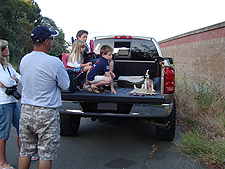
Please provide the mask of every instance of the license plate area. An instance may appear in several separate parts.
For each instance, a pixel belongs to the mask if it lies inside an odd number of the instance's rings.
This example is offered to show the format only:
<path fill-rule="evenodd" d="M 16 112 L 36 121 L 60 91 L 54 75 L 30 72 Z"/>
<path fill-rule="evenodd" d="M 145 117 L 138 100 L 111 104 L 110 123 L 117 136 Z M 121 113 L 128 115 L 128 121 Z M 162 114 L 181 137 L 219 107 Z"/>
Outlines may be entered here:
<path fill-rule="evenodd" d="M 110 110 L 117 111 L 117 103 L 98 103 L 97 108 L 97 110 Z"/>

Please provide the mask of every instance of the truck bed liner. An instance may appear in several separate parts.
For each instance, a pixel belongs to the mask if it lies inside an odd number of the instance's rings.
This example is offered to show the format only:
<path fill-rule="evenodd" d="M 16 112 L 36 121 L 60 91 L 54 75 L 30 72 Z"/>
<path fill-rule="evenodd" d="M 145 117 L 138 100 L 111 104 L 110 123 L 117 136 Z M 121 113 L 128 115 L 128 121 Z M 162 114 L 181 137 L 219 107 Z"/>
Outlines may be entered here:
<path fill-rule="evenodd" d="M 99 102 L 105 103 L 103 102 L 116 103 L 137 103 L 146 104 L 150 103 L 159 104 L 165 103 L 165 100 L 163 96 L 162 96 L 158 93 L 156 93 L 156 95 L 135 96 L 130 96 L 129 93 L 134 89 L 132 88 L 121 88 L 119 87 L 115 89 L 117 93 L 118 94 L 112 94 L 109 92 L 102 93 L 98 94 L 93 93 L 95 92 L 81 91 L 77 91 L 73 93 L 62 93 L 62 100 L 69 101 L 75 101 L 96 102 L 100 103 Z"/>

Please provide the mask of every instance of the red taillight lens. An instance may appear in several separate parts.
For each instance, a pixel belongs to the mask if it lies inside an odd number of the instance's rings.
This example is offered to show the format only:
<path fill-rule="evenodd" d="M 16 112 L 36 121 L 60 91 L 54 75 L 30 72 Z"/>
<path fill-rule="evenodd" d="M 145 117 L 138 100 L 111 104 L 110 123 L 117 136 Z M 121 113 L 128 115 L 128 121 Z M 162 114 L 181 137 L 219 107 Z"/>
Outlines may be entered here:
<path fill-rule="evenodd" d="M 113 37 L 115 38 L 113 39 L 132 39 L 132 36 L 120 35 L 122 36 L 118 35 Z"/>
<path fill-rule="evenodd" d="M 167 80 L 171 80 L 174 79 L 175 75 L 175 73 L 173 69 L 171 68 L 167 68 L 166 66 L 165 71 L 165 77 Z"/>
<path fill-rule="evenodd" d="M 165 77 L 164 82 L 164 93 L 166 94 L 170 94 L 174 93 L 175 87 L 175 73 L 173 69 L 174 68 L 168 67 L 165 68 L 164 77 Z"/>
<path fill-rule="evenodd" d="M 165 85 L 165 91 L 167 91 L 167 93 L 172 93 L 170 92 L 174 93 L 174 83 L 172 82 L 167 82 Z"/>

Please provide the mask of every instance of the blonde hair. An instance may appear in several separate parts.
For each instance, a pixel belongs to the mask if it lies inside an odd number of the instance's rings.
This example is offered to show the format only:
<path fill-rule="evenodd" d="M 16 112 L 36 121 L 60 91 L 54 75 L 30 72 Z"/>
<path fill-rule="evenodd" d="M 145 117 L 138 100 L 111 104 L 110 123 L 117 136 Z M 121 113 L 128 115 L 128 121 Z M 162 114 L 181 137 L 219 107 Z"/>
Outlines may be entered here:
<path fill-rule="evenodd" d="M 5 40 L 0 39 L 0 51 L 1 49 L 0 55 L 0 62 L 1 64 L 6 66 L 7 68 L 7 64 L 9 60 L 9 56 L 5 57 L 2 56 L 2 50 L 1 50 L 2 47 L 7 45 L 8 47 L 8 42 Z"/>
<path fill-rule="evenodd" d="M 86 46 L 86 43 L 84 41 L 80 40 L 76 40 L 76 42 L 75 40 L 72 46 L 72 49 L 68 56 L 67 61 L 68 62 L 74 62 L 72 61 L 76 62 L 75 61 L 79 62 L 81 56 L 81 61 L 83 64 L 84 58 L 82 56 L 81 52 L 81 48 Z M 73 59 L 74 56 L 74 61 Z"/>

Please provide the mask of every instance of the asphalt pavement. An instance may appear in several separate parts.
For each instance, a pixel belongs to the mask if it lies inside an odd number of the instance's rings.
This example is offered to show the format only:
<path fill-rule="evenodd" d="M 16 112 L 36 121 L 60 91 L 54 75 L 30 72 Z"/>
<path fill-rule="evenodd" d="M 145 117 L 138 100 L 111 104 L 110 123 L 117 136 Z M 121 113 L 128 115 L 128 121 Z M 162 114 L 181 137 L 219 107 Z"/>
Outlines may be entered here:
<path fill-rule="evenodd" d="M 174 141 L 170 142 L 162 141 L 158 141 L 154 139 L 154 127 L 140 122 L 131 121 L 121 125 L 113 127 L 97 121 L 92 122 L 90 118 L 82 118 L 79 130 L 77 136 L 71 137 L 61 137 L 59 151 L 57 160 L 53 160 L 53 169 L 186 169 L 192 168 L 201 169 L 205 169 L 200 164 L 198 160 L 193 159 L 176 151 L 176 146 L 175 142 L 180 138 L 181 125 L 176 127 L 176 132 Z M 19 156 L 16 144 L 16 133 L 14 128 L 12 127 L 10 136 L 7 142 L 6 155 L 8 163 L 17 169 L 18 167 L 18 158 Z M 30 169 L 38 169 L 38 160 L 31 163 Z M 72 108 L 70 107 L 78 106 L 74 103 L 63 103 L 63 107 Z"/>

